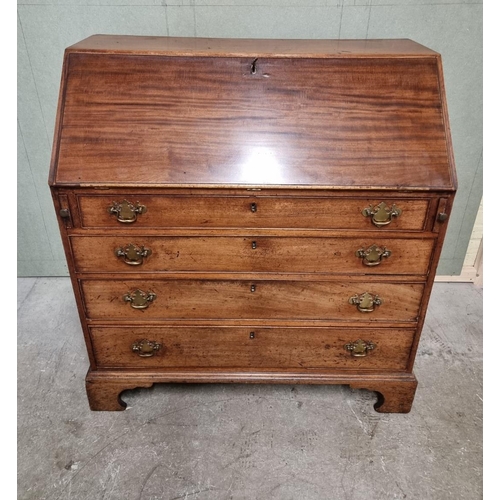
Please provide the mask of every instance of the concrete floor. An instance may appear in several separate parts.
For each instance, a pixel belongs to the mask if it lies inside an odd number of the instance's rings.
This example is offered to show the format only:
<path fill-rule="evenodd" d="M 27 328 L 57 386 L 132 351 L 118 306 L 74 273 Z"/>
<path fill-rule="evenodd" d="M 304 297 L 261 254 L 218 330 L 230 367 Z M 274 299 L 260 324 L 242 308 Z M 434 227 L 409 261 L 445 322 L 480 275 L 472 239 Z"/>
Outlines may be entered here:
<path fill-rule="evenodd" d="M 482 497 L 482 290 L 470 284 L 435 284 L 414 370 L 420 382 L 411 414 L 377 414 L 372 407 L 377 397 L 369 391 L 354 391 L 344 386 L 164 385 L 123 393 L 130 408 L 124 412 L 89 412 L 83 381 L 89 366 L 69 280 L 65 278 L 26 278 L 18 280 L 18 499 L 105 499 L 128 500 L 287 499 L 300 500 L 456 499 L 474 500 Z"/>

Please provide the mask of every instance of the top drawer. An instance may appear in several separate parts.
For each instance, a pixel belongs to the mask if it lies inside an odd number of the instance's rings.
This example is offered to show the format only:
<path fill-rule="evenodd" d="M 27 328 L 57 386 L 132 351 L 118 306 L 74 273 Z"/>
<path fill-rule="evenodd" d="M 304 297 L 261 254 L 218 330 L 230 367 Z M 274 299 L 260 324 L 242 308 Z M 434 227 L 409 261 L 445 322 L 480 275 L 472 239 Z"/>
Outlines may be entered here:
<path fill-rule="evenodd" d="M 123 228 L 128 230 L 137 228 L 294 228 L 372 230 L 393 230 L 420 231 L 424 229 L 430 200 L 425 198 L 360 198 L 247 196 L 155 195 L 107 195 L 77 195 L 82 225 L 86 228 Z"/>

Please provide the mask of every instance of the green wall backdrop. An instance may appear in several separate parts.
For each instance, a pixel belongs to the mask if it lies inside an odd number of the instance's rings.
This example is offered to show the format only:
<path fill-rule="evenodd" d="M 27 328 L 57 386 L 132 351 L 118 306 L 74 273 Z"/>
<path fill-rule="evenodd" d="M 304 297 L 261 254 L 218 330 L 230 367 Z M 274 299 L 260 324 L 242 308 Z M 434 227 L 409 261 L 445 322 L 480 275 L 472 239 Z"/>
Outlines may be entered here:
<path fill-rule="evenodd" d="M 60 276 L 68 273 L 47 182 L 63 53 L 65 47 L 95 33 L 167 36 L 225 37 L 237 38 L 410 38 L 441 53 L 443 57 L 444 72 L 459 185 L 459 189 L 438 272 L 443 275 L 460 274 L 468 243 L 482 194 L 482 2 L 462 0 L 176 0 L 19 0 L 18 8 L 18 276 Z"/>

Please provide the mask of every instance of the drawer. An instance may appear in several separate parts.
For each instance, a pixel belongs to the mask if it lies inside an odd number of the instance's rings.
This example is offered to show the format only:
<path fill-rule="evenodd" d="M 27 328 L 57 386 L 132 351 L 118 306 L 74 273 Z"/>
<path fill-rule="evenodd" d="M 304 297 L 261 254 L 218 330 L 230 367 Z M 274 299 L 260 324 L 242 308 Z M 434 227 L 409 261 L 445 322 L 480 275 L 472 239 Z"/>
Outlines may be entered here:
<path fill-rule="evenodd" d="M 139 321 L 173 319 L 269 319 L 328 320 L 398 322 L 414 322 L 418 317 L 424 284 L 399 284 L 372 282 L 254 281 L 201 280 L 81 280 L 87 318 L 106 320 L 135 320 Z M 357 305 L 349 302 L 352 297 L 361 298 L 365 292 L 382 299 L 382 304 L 374 307 L 373 312 L 360 312 L 359 307 L 368 306 L 364 295 L 365 303 Z"/>
<path fill-rule="evenodd" d="M 322 328 L 196 327 L 121 327 L 94 327 L 90 330 L 97 366 L 105 368 L 275 368 L 323 368 L 369 370 L 406 370 L 415 332 L 407 329 L 344 329 Z M 356 357 L 344 347 L 348 344 L 355 345 L 363 357 Z M 356 344 L 359 339 L 365 343 Z"/>
<path fill-rule="evenodd" d="M 376 198 L 290 197 L 228 196 L 137 195 L 78 195 L 78 203 L 83 227 L 90 228 L 112 227 L 127 230 L 134 228 L 291 228 L 351 229 L 380 231 L 384 229 L 418 231 L 424 229 L 430 199 L 424 198 L 409 199 L 392 197 Z M 363 215 L 363 211 L 371 207 L 375 211 L 381 202 L 386 203 L 388 211 L 394 205 L 400 211 L 400 215 L 393 217 L 387 225 L 379 227 L 372 222 L 372 216 Z M 120 222 L 116 211 L 123 213 L 122 217 L 129 222 Z M 123 202 L 130 202 L 132 208 L 128 210 L 128 204 Z M 110 214 L 111 206 L 115 212 Z M 381 207 L 379 217 L 384 211 Z M 141 213 L 134 213 L 135 208 Z"/>
<path fill-rule="evenodd" d="M 77 272 L 110 272 L 114 273 L 141 272 L 261 272 L 375 274 L 426 275 L 434 244 L 434 239 L 405 239 L 389 238 L 385 235 L 379 238 L 368 238 L 244 237 L 164 237 L 138 236 L 129 234 L 122 236 L 74 236 L 70 238 Z"/>

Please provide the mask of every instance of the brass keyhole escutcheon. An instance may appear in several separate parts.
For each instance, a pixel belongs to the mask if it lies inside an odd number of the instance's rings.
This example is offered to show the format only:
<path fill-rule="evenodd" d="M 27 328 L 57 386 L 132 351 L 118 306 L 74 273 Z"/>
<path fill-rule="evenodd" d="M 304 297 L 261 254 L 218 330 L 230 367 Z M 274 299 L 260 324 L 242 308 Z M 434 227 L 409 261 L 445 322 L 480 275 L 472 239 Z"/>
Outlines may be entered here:
<path fill-rule="evenodd" d="M 373 312 L 376 306 L 380 306 L 383 302 L 381 298 L 377 295 L 373 295 L 367 292 L 365 292 L 360 295 L 355 295 L 349 298 L 349 303 L 357 306 L 358 311 L 365 313 Z"/>
<path fill-rule="evenodd" d="M 162 345 L 160 343 L 146 339 L 135 341 L 132 346 L 132 351 L 137 354 L 141 357 L 152 357 L 161 349 Z"/>
<path fill-rule="evenodd" d="M 385 202 L 381 202 L 380 204 L 374 207 L 370 205 L 366 208 L 362 210 L 362 215 L 366 217 L 371 217 L 372 223 L 378 227 L 381 227 L 387 225 L 392 221 L 393 217 L 397 217 L 402 214 L 402 210 L 400 209 L 394 204 L 390 208 Z"/>
<path fill-rule="evenodd" d="M 374 244 L 366 249 L 362 248 L 356 251 L 356 256 L 363 259 L 362 262 L 365 265 L 371 267 L 379 265 L 382 261 L 383 258 L 387 258 L 393 253 L 385 247 L 380 247 Z"/>
<path fill-rule="evenodd" d="M 250 209 L 252 213 L 256 213 L 257 211 L 257 204 L 255 203 L 251 203 L 250 208 Z"/>
<path fill-rule="evenodd" d="M 132 308 L 141 310 L 149 308 L 150 303 L 156 299 L 156 294 L 152 292 L 145 292 L 139 289 L 135 289 L 137 290 L 128 293 L 123 296 L 123 300 L 130 303 L 130 305 Z"/>
<path fill-rule="evenodd" d="M 108 209 L 108 213 L 117 217 L 118 222 L 125 223 L 132 223 L 136 221 L 138 214 L 143 214 L 147 212 L 146 206 L 142 205 L 138 202 L 134 204 L 126 200 L 119 202 L 114 202 Z"/>
<path fill-rule="evenodd" d="M 353 357 L 367 357 L 368 353 L 376 348 L 376 344 L 370 341 L 364 341 L 359 339 L 354 342 L 345 344 L 343 348 L 350 352 Z"/>
<path fill-rule="evenodd" d="M 143 263 L 144 258 L 152 254 L 152 250 L 143 246 L 137 246 L 132 243 L 124 247 L 120 247 L 115 250 L 115 255 L 118 257 L 123 257 L 123 260 L 126 264 L 135 266 L 140 265 Z"/>

